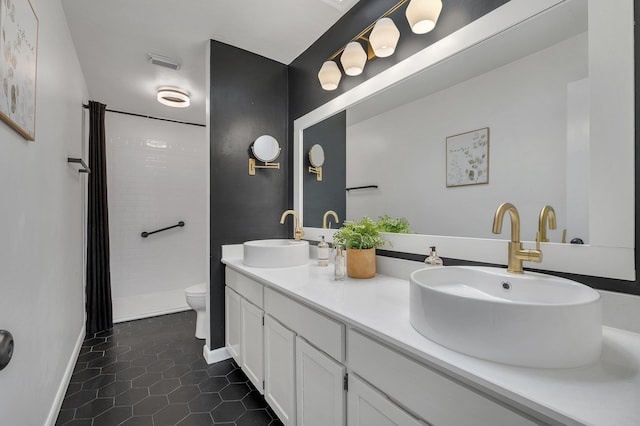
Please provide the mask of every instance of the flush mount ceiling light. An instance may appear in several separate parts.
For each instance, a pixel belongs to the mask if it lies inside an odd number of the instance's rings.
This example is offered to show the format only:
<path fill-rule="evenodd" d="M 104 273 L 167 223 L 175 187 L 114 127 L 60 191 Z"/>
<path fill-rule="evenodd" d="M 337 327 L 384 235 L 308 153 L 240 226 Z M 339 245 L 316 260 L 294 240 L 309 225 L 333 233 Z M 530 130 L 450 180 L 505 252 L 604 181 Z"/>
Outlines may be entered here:
<path fill-rule="evenodd" d="M 171 107 L 182 108 L 188 107 L 190 104 L 190 99 L 189 94 L 181 90 L 173 88 L 159 88 L 157 94 L 157 98 L 158 102 Z"/>
<path fill-rule="evenodd" d="M 424 34 L 434 29 L 442 8 L 442 0 L 411 0 L 406 10 L 406 17 L 413 32 L 417 34 Z"/>
<path fill-rule="evenodd" d="M 394 53 L 400 37 L 400 32 L 390 16 L 406 3 L 409 2 L 405 12 L 412 31 L 418 34 L 423 34 L 433 30 L 442 9 L 442 0 L 400 0 L 397 4 L 353 38 L 324 62 L 318 74 L 318 78 L 323 89 L 329 91 L 337 88 L 341 78 L 341 73 L 335 60 L 340 55 L 340 62 L 345 73 L 350 76 L 356 76 L 362 73 L 368 59 L 372 60 L 378 57 L 382 58 L 390 56 Z M 366 42 L 366 52 L 360 41 Z"/>

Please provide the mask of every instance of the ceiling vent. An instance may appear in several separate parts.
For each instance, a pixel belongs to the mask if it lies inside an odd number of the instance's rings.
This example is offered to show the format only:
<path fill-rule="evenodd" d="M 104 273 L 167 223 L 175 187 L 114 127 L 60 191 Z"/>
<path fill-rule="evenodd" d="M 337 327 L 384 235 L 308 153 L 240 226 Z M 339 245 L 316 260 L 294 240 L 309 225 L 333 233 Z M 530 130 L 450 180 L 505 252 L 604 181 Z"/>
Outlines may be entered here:
<path fill-rule="evenodd" d="M 147 55 L 150 63 L 156 65 L 171 69 L 176 70 L 180 69 L 180 63 L 176 60 L 163 56 L 152 53 L 148 53 Z"/>

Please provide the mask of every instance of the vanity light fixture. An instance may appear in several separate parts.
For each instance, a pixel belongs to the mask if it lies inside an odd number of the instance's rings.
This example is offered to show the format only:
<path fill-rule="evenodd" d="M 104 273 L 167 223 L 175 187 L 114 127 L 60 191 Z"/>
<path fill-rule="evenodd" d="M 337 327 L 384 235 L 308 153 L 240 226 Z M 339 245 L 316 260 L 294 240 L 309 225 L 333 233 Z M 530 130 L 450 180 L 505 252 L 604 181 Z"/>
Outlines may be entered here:
<path fill-rule="evenodd" d="M 347 44 L 332 55 L 324 62 L 318 74 L 318 78 L 323 89 L 329 91 L 337 89 L 341 76 L 340 70 L 334 59 L 340 57 L 340 62 L 345 73 L 350 76 L 360 75 L 365 67 L 367 59 L 372 60 L 378 57 L 388 57 L 394 53 L 400 36 L 400 32 L 390 16 L 406 3 L 409 2 L 406 11 L 406 16 L 412 31 L 417 34 L 423 34 L 433 30 L 442 9 L 442 0 L 401 0 L 379 18 L 350 40 Z M 361 42 L 366 43 L 366 50 Z"/>
<path fill-rule="evenodd" d="M 323 65 L 318 74 L 319 80 L 323 89 L 328 91 L 335 90 L 338 86 L 342 76 L 341 72 L 337 64 L 333 61 L 326 61 Z"/>
<path fill-rule="evenodd" d="M 442 9 L 442 0 L 411 0 L 406 10 L 406 17 L 413 32 L 417 34 L 424 34 L 429 32 L 434 29 L 441 11 Z"/>
<path fill-rule="evenodd" d="M 363 72 L 367 59 L 367 55 L 359 41 L 352 41 L 346 45 L 340 58 L 340 60 L 346 75 L 353 76 L 359 75 Z"/>
<path fill-rule="evenodd" d="M 381 58 L 391 56 L 395 51 L 400 35 L 400 33 L 397 27 L 391 18 L 386 17 L 377 21 L 369 37 L 369 41 L 376 56 Z"/>
<path fill-rule="evenodd" d="M 188 93 L 179 89 L 173 88 L 160 88 L 157 92 L 157 98 L 158 102 L 171 107 L 182 108 L 188 107 L 190 104 L 190 98 Z"/>

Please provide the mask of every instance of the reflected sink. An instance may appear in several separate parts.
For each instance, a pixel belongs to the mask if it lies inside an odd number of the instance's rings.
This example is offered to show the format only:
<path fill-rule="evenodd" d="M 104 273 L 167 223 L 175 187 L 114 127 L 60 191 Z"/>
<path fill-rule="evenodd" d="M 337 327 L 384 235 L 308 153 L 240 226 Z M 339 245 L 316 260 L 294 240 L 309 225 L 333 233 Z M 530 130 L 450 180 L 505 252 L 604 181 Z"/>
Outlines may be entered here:
<path fill-rule="evenodd" d="M 243 263 L 248 266 L 267 268 L 275 268 L 292 267 L 306 265 L 309 260 L 309 246 L 308 241 L 299 241 L 284 239 L 268 239 L 266 240 L 260 240 L 248 241 L 243 244 L 243 253 L 244 251 Z"/>
<path fill-rule="evenodd" d="M 518 366 L 548 368 L 566 368 L 583 366 L 594 362 L 600 357 L 602 342 L 602 326 L 600 294 L 586 285 L 565 279 L 537 273 L 511 274 L 502 269 L 493 268 L 444 266 L 418 270 L 410 275 L 410 322 L 417 331 L 431 340 L 453 350 L 484 359 Z"/>

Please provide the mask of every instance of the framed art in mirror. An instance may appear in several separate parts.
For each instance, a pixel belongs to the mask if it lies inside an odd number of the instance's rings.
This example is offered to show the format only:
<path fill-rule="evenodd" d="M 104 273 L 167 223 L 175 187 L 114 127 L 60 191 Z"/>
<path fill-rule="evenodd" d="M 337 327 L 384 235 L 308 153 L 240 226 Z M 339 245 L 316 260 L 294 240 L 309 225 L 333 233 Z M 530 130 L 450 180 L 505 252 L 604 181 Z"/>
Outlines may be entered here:
<path fill-rule="evenodd" d="M 446 137 L 446 186 L 450 187 L 481 184 L 488 184 L 489 180 L 488 176 L 489 168 L 489 127 L 452 136 Z"/>

